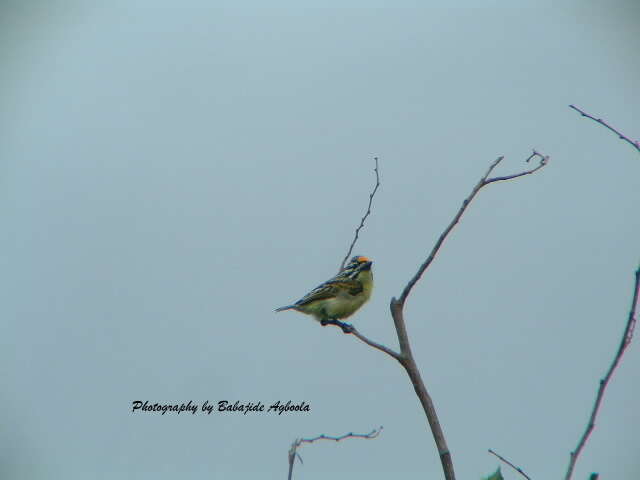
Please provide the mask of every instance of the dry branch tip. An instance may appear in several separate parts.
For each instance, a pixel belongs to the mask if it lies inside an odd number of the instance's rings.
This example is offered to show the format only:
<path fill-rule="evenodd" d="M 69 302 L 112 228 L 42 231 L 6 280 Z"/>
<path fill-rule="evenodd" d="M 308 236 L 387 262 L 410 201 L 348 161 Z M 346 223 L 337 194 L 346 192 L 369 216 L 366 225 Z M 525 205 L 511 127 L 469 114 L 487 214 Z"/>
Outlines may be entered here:
<path fill-rule="evenodd" d="M 339 270 L 342 270 L 347 260 L 352 253 L 354 247 L 359 237 L 360 230 L 364 227 L 365 221 L 371 213 L 371 208 L 373 199 L 380 185 L 379 168 L 378 157 L 374 157 L 375 162 L 375 166 L 374 170 L 376 178 L 376 182 L 374 187 L 372 191 L 369 195 L 369 200 L 368 204 L 367 209 L 364 215 L 361 219 L 359 226 L 356 228 L 353 240 L 345 256 L 340 265 Z"/>
<path fill-rule="evenodd" d="M 608 129 L 616 134 L 617 134 L 618 138 L 627 142 L 633 146 L 640 153 L 640 142 L 631 139 L 605 121 L 600 118 L 596 118 L 596 117 L 589 114 L 588 113 L 572 104 L 570 104 L 569 107 L 574 110 L 581 114 L 582 117 L 586 117 L 592 120 Z"/>
<path fill-rule="evenodd" d="M 488 449 L 488 452 L 492 454 L 498 458 L 500 460 L 512 468 L 526 478 L 526 479 L 531 480 L 531 478 L 519 467 L 515 465 L 508 460 L 497 453 L 491 449 Z"/>

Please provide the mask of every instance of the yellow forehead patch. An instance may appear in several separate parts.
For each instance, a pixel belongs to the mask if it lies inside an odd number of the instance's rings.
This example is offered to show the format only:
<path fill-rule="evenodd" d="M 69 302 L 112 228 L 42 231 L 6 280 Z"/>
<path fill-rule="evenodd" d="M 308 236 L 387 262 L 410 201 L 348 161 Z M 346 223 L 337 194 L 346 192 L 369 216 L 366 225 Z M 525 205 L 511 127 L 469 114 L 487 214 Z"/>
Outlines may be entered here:
<path fill-rule="evenodd" d="M 370 260 L 367 257 L 363 256 L 359 256 L 358 258 L 357 256 L 357 261 L 360 263 L 368 262 Z"/>

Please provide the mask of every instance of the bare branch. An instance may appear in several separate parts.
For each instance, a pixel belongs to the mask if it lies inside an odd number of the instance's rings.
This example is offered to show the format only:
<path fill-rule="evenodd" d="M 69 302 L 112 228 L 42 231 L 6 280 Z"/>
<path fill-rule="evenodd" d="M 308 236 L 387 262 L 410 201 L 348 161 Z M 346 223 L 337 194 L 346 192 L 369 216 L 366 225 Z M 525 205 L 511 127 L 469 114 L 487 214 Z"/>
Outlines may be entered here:
<path fill-rule="evenodd" d="M 446 480 L 455 480 L 455 474 L 451 454 L 448 448 L 443 431 L 438 419 L 434 404 L 424 384 L 419 370 L 412 353 L 405 324 L 403 310 L 403 305 L 396 299 L 392 297 L 390 307 L 400 345 L 401 353 L 401 363 L 408 375 L 427 418 L 441 462 L 444 474 Z"/>
<path fill-rule="evenodd" d="M 526 479 L 531 480 L 531 479 L 521 468 L 516 466 L 505 458 L 498 454 L 496 452 L 489 448 L 488 452 L 494 455 L 499 459 L 519 473 L 526 478 Z"/>
<path fill-rule="evenodd" d="M 462 206 L 452 221 L 439 238 L 426 261 L 422 264 L 415 276 L 411 279 L 403 291 L 400 299 L 392 298 L 390 306 L 399 343 L 400 349 L 399 353 L 370 340 L 358 332 L 353 325 L 334 320 L 322 322 L 324 326 L 330 324 L 340 327 L 344 333 L 352 334 L 365 343 L 387 354 L 398 361 L 404 368 L 408 375 L 425 413 L 441 461 L 444 474 L 446 480 L 455 480 L 455 476 L 451 454 L 448 448 L 443 431 L 438 419 L 434 404 L 426 388 L 412 353 L 404 318 L 403 308 L 407 297 L 411 290 L 434 259 L 447 236 L 460 219 L 470 203 L 481 188 L 491 183 L 508 180 L 536 172 L 548 163 L 549 158 L 533 151 L 527 162 L 536 157 L 540 157 L 540 164 L 536 167 L 514 175 L 499 177 L 488 177 L 504 157 L 500 157 L 492 163 L 485 174 L 479 181 L 470 194 L 464 201 Z M 370 195 L 369 208 L 356 232 L 352 248 L 357 239 L 359 230 L 370 210 L 371 202 L 379 183 L 377 180 L 376 186 Z M 351 252 L 351 248 L 343 261 L 343 265 Z M 378 181 L 377 160 L 376 160 L 376 177 Z"/>
<path fill-rule="evenodd" d="M 540 162 L 538 166 L 532 169 L 516 174 L 505 176 L 489 178 L 491 173 L 504 157 L 498 157 L 490 166 L 486 173 L 479 181 L 473 189 L 469 196 L 464 200 L 459 210 L 451 222 L 440 236 L 438 240 L 425 261 L 420 267 L 418 271 L 405 287 L 398 301 L 403 306 L 409 294 L 414 286 L 420 279 L 424 273 L 433 261 L 442 245 L 449 234 L 458 222 L 471 202 L 479 191 L 485 186 L 495 182 L 504 181 L 513 179 L 536 172 L 548 164 L 549 156 L 544 156 L 534 150 L 532 155 L 527 160 L 527 162 L 536 157 L 540 157 Z"/>
<path fill-rule="evenodd" d="M 632 140 L 613 127 L 608 124 L 603 120 L 599 118 L 596 118 L 577 107 L 573 105 L 568 106 L 580 113 L 584 117 L 586 117 L 602 125 L 608 129 L 616 134 L 620 139 L 625 141 L 632 145 L 640 153 L 640 142 Z"/>
<path fill-rule="evenodd" d="M 382 432 L 383 428 L 381 425 L 378 429 L 374 429 L 367 434 L 355 434 L 351 432 L 341 436 L 336 437 L 332 436 L 328 436 L 323 434 L 312 438 L 299 438 L 294 441 L 288 453 L 289 465 L 288 480 L 291 480 L 292 476 L 293 467 L 296 457 L 302 462 L 302 459 L 296 450 L 304 443 L 312 443 L 321 440 L 332 440 L 336 442 L 349 438 L 355 438 L 372 439 L 377 437 Z"/>
<path fill-rule="evenodd" d="M 625 351 L 632 339 L 636 323 L 636 312 L 638 304 L 640 285 L 640 266 L 635 272 L 635 279 L 633 297 L 629 315 L 622 337 L 621 341 L 615 356 L 604 378 L 600 380 L 599 386 L 596 397 L 586 429 L 581 437 L 575 450 L 570 453 L 570 462 L 565 476 L 565 480 L 569 480 L 572 476 L 576 461 L 595 426 L 595 421 L 607 386 Z"/>
<path fill-rule="evenodd" d="M 540 165 L 534 168 L 514 175 L 489 178 L 492 172 L 504 157 L 497 158 L 489 167 L 486 173 L 478 182 L 468 197 L 464 200 L 462 205 L 452 221 L 440 236 L 429 256 L 421 266 L 418 271 L 405 287 L 399 299 L 393 298 L 391 302 L 391 311 L 400 345 L 401 363 L 407 372 L 425 412 L 440 458 L 444 474 L 446 480 L 455 480 L 455 474 L 450 452 L 432 400 L 425 386 L 411 350 L 404 318 L 403 309 L 406 300 L 413 287 L 433 261 L 443 243 L 454 227 L 459 221 L 468 206 L 480 190 L 485 186 L 491 183 L 515 178 L 533 173 L 545 166 L 548 162 L 549 158 L 534 151 L 527 161 L 535 157 L 540 157 Z"/>
<path fill-rule="evenodd" d="M 360 230 L 364 227 L 365 219 L 370 215 L 371 211 L 372 201 L 374 196 L 380 185 L 379 176 L 378 157 L 374 157 L 375 162 L 375 166 L 374 170 L 376 177 L 376 183 L 372 191 L 369 196 L 369 200 L 367 210 L 362 218 L 360 223 L 358 227 L 356 228 L 354 238 L 349 248 L 347 253 L 341 263 L 339 270 L 343 269 L 348 258 L 349 258 L 358 239 Z"/>

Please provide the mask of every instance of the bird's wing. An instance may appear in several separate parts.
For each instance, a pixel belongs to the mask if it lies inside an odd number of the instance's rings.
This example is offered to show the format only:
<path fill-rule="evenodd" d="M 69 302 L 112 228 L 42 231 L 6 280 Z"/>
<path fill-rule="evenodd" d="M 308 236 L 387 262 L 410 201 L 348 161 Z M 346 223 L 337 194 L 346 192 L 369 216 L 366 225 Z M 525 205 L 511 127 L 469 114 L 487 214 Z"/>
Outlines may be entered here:
<path fill-rule="evenodd" d="M 335 278 L 320 285 L 296 302 L 296 305 L 304 305 L 314 301 L 327 299 L 336 297 L 340 291 L 347 291 L 350 295 L 355 295 L 361 292 L 363 288 L 361 282 L 345 278 Z"/>
<path fill-rule="evenodd" d="M 362 292 L 363 290 L 363 286 L 361 282 L 356 280 L 350 279 L 348 280 L 341 280 L 340 283 L 346 288 L 347 292 L 351 295 L 356 295 Z"/>

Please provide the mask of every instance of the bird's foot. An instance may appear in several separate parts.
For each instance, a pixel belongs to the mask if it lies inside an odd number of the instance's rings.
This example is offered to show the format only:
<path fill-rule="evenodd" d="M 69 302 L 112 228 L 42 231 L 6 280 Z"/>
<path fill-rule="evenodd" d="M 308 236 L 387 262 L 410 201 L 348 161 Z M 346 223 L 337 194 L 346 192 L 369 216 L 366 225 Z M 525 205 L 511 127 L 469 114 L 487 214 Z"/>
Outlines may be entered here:
<path fill-rule="evenodd" d="M 324 319 L 320 321 L 320 322 L 322 326 L 333 325 L 338 327 L 342 329 L 343 333 L 348 334 L 352 334 L 355 329 L 352 325 L 348 323 L 342 322 L 336 319 Z"/>
<path fill-rule="evenodd" d="M 337 324 L 342 330 L 344 334 L 351 334 L 353 333 L 355 329 L 353 325 L 348 323 L 341 322 L 337 322 Z"/>

